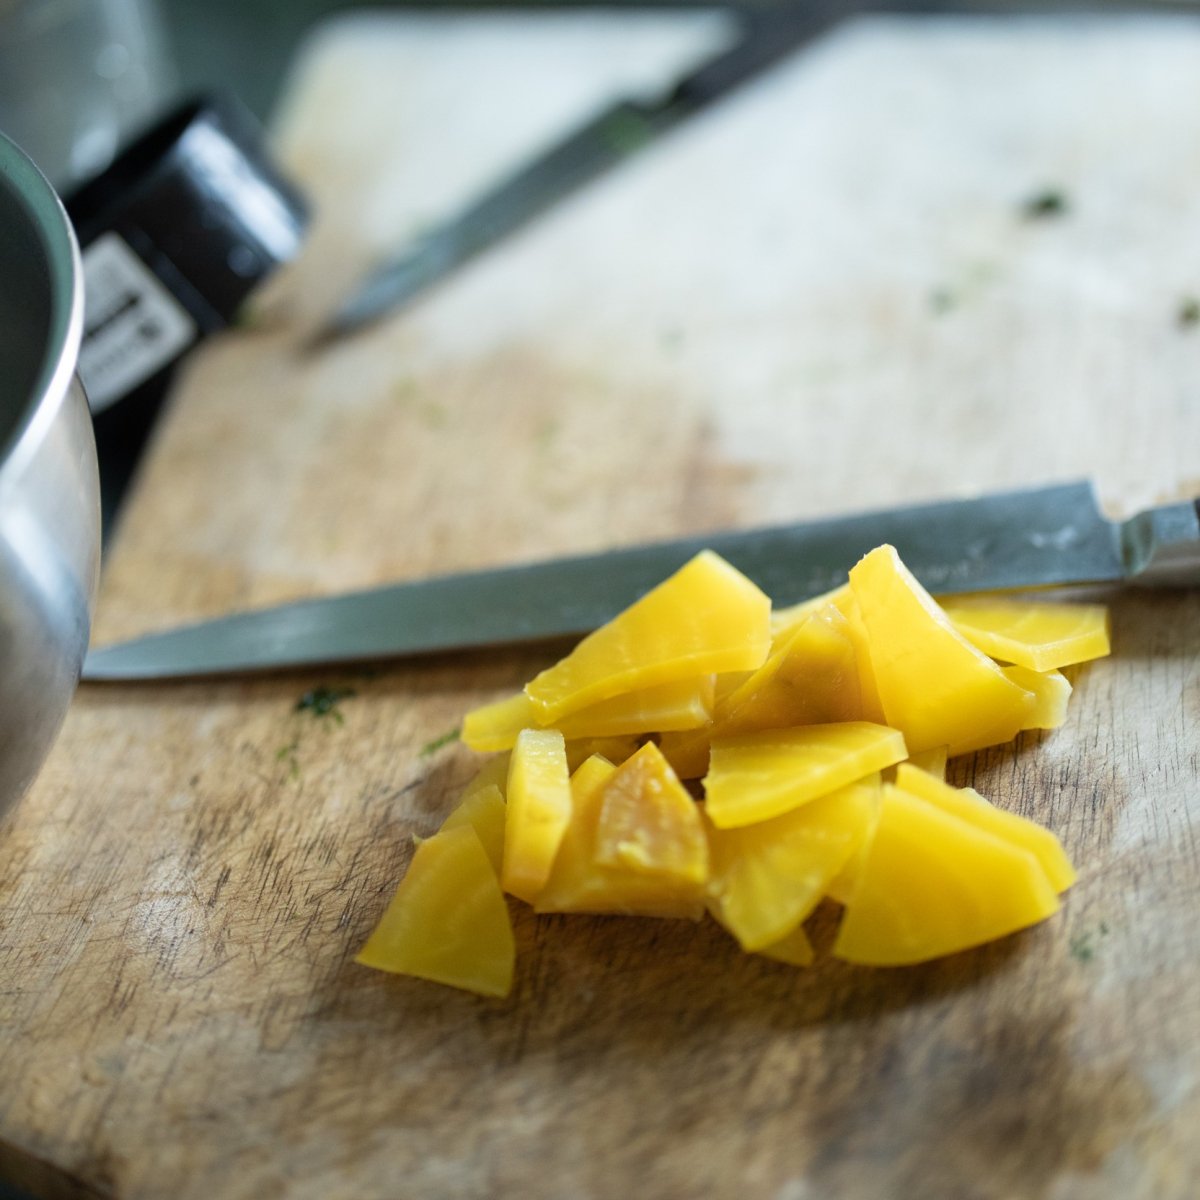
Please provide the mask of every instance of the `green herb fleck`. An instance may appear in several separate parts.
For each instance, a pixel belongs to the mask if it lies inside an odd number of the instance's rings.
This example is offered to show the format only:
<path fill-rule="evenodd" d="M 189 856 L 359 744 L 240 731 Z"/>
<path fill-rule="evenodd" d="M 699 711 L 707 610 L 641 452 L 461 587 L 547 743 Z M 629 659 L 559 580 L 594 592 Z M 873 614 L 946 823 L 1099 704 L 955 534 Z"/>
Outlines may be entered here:
<path fill-rule="evenodd" d="M 299 739 L 295 738 L 290 742 L 278 748 L 275 759 L 280 762 L 286 762 L 288 766 L 288 776 L 294 779 L 299 777 L 300 769 L 297 753 L 299 746 Z"/>
<path fill-rule="evenodd" d="M 421 420 L 427 429 L 440 429 L 447 426 L 449 418 L 449 411 L 445 406 L 434 401 L 427 401 L 420 406 L 419 413 Z"/>
<path fill-rule="evenodd" d="M 456 727 L 425 744 L 421 749 L 420 757 L 428 757 L 447 745 L 458 741 L 461 736 L 461 729 Z"/>
<path fill-rule="evenodd" d="M 625 155 L 639 150 L 651 140 L 653 133 L 650 123 L 644 116 L 630 109 L 621 109 L 614 112 L 604 120 L 599 129 L 600 136 L 607 147 L 616 154 Z"/>
<path fill-rule="evenodd" d="M 1066 213 L 1069 207 L 1067 194 L 1058 188 L 1045 188 L 1026 197 L 1021 206 L 1021 213 L 1027 219 L 1033 220 L 1060 216 Z"/>
<path fill-rule="evenodd" d="M 1096 938 L 1106 936 L 1110 930 L 1105 922 L 1101 922 L 1095 931 L 1086 930 L 1070 939 L 1069 946 L 1069 951 L 1076 960 L 1082 963 L 1087 963 L 1093 960 L 1097 952 Z"/>
<path fill-rule="evenodd" d="M 1187 328 L 1200 323 L 1200 299 L 1190 296 L 1183 299 L 1178 307 L 1177 318 L 1178 324 L 1182 327 Z"/>
<path fill-rule="evenodd" d="M 310 712 L 315 719 L 330 717 L 338 723 L 343 723 L 344 719 L 339 707 L 342 700 L 352 697 L 356 694 L 354 690 L 349 688 L 336 689 L 325 686 L 320 686 L 305 693 L 296 703 L 294 712 Z"/>
<path fill-rule="evenodd" d="M 934 289 L 929 295 L 929 304 L 931 311 L 938 315 L 946 314 L 957 305 L 957 297 L 949 288 L 940 287 Z"/>

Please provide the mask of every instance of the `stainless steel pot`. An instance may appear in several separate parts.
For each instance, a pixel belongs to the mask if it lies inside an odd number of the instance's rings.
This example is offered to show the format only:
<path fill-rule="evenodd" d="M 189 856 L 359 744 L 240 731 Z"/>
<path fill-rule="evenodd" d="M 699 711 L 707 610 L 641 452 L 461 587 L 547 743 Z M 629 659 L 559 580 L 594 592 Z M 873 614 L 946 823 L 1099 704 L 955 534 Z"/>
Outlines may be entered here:
<path fill-rule="evenodd" d="M 0 134 L 0 815 L 29 786 L 55 739 L 76 686 L 88 641 L 99 566 L 99 503 L 95 446 L 85 396 L 76 374 L 83 315 L 83 284 L 79 253 L 69 220 L 51 186 L 13 143 Z"/>

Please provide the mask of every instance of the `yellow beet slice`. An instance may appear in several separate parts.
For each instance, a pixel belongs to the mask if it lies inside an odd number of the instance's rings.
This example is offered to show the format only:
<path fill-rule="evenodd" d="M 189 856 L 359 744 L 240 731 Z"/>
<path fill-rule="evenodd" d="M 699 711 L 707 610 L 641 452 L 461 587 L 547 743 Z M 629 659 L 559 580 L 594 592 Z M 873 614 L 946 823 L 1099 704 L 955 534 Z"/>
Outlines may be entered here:
<path fill-rule="evenodd" d="M 962 754 L 979 749 L 1012 741 L 1021 732 L 1026 730 L 1058 728 L 1065 720 L 1072 685 L 1059 671 L 1041 673 L 1013 665 L 1007 665 L 1000 668 L 1002 675 L 1025 692 L 1025 699 L 1019 708 L 1009 711 L 1002 722 L 997 725 L 977 730 L 975 735 L 957 744 L 953 749 L 954 754 Z"/>
<path fill-rule="evenodd" d="M 618 914 L 698 920 L 704 913 L 704 882 L 601 864 L 596 861 L 596 836 L 607 783 L 615 776 L 617 768 L 597 754 L 583 762 L 571 777 L 572 815 L 548 880 L 535 902 L 536 912 Z"/>
<path fill-rule="evenodd" d="M 908 761 L 918 768 L 939 779 L 945 779 L 948 757 L 948 747 L 943 745 L 913 754 L 911 754 Z"/>
<path fill-rule="evenodd" d="M 620 764 L 637 751 L 641 742 L 636 736 L 616 736 L 603 738 L 585 738 L 566 742 L 568 768 L 573 773 L 584 761 L 593 756 L 600 756 L 608 760 L 610 764 Z"/>
<path fill-rule="evenodd" d="M 883 785 L 879 821 L 848 904 L 833 949 L 834 956 L 862 965 L 893 966 L 912 964 L 971 948 L 1037 923 L 1057 911 L 1059 900 L 1034 854 L 892 785 Z"/>
<path fill-rule="evenodd" d="M 648 742 L 603 783 L 595 838 L 594 861 L 599 864 L 682 881 L 687 884 L 704 884 L 708 877 L 708 845 L 698 807 L 654 744 Z"/>
<path fill-rule="evenodd" d="M 1015 813 L 998 808 L 971 788 L 958 789 L 905 762 L 897 768 L 895 786 L 911 795 L 917 796 L 945 811 L 1034 855 L 1055 891 L 1061 893 L 1076 881 L 1076 873 L 1059 840 L 1052 831 Z"/>
<path fill-rule="evenodd" d="M 580 710 L 552 723 L 569 740 L 690 729 L 703 725 L 711 719 L 715 678 L 710 675 L 660 685 L 621 695 Z M 472 749 L 485 752 L 511 749 L 521 730 L 542 725 L 540 713 L 531 699 L 523 691 L 511 697 L 478 708 L 468 713 L 463 722 L 462 741 Z"/>
<path fill-rule="evenodd" d="M 355 960 L 362 965 L 397 974 L 410 975 L 493 997 L 504 997 L 511 991 L 515 962 L 515 945 L 509 912 L 494 869 L 474 829 L 467 825 L 439 832 L 418 845 L 408 869 L 386 911 Z"/>
<path fill-rule="evenodd" d="M 947 743 L 951 756 L 988 743 L 979 738 L 1020 723 L 1029 695 L 1004 675 L 995 663 L 958 633 L 934 600 L 904 566 L 893 547 L 883 546 L 866 555 L 850 572 L 850 584 L 868 636 L 872 669 L 888 724 L 902 731 L 913 753 Z"/>
<path fill-rule="evenodd" d="M 853 644 L 858 675 L 863 719 L 878 724 L 887 724 L 872 663 L 869 640 L 858 603 L 850 585 L 833 594 L 833 602 L 847 622 L 846 630 Z"/>
<path fill-rule="evenodd" d="M 983 652 L 996 659 L 1042 672 L 1103 657 L 1110 653 L 1109 617 L 1105 606 L 1097 604 L 1026 602 L 987 597 L 949 599 L 941 603 L 945 613 L 960 633 Z"/>
<path fill-rule="evenodd" d="M 714 737 L 759 730 L 862 719 L 862 702 L 854 650 L 844 616 L 832 604 L 812 613 L 777 641 L 767 661 L 731 692 L 715 708 L 710 735 Z"/>
<path fill-rule="evenodd" d="M 877 775 L 870 782 L 854 784 L 773 819 L 744 827 L 724 830 L 709 827 L 711 865 L 708 886 L 709 912 L 749 951 L 763 951 L 781 940 L 809 915 L 826 893 L 828 886 L 870 834 L 876 821 L 879 801 L 879 784 Z"/>
<path fill-rule="evenodd" d="M 571 798 L 564 737 L 557 730 L 524 730 L 518 737 L 511 756 L 507 786 L 507 809 L 501 877 L 503 890 L 531 903 L 546 881 L 571 814 Z"/>
<path fill-rule="evenodd" d="M 468 748 L 480 752 L 511 750 L 521 730 L 539 727 L 536 710 L 527 696 L 521 692 L 514 695 L 473 709 L 463 718 L 461 740 Z"/>
<path fill-rule="evenodd" d="M 765 659 L 770 645 L 770 601 L 760 589 L 716 554 L 705 550 L 610 622 L 583 639 L 568 656 L 530 681 L 524 689 L 538 710 L 541 725 L 550 724 L 575 711 L 623 693 L 721 672 L 756 669 Z"/>
<path fill-rule="evenodd" d="M 510 754 L 504 753 L 490 758 L 476 773 L 465 786 L 459 798 L 461 803 L 474 792 L 493 785 L 497 787 L 503 796 L 506 789 L 510 760 Z"/>
<path fill-rule="evenodd" d="M 1056 729 L 1064 723 L 1073 686 L 1058 669 L 1041 672 L 1015 665 L 1001 667 L 1006 677 L 1031 694 L 1033 698 L 1022 720 L 1021 729 Z"/>
<path fill-rule="evenodd" d="M 815 955 L 812 945 L 802 925 L 797 925 L 794 929 L 778 941 L 757 951 L 762 956 L 794 966 L 809 966 L 813 963 Z"/>
<path fill-rule="evenodd" d="M 726 829 L 769 820 L 906 758 L 905 738 L 897 730 L 865 722 L 846 722 L 740 735 L 714 741 L 704 784 L 707 816 L 717 828 Z"/>
<path fill-rule="evenodd" d="M 777 639 L 806 620 L 811 614 L 825 608 L 830 604 L 838 604 L 848 592 L 848 584 L 844 584 L 839 587 L 794 605 L 772 610 L 771 623 L 773 634 Z"/>
<path fill-rule="evenodd" d="M 835 606 L 828 605 L 808 611 L 807 615 L 776 637 L 766 662 L 723 695 L 714 709 L 711 723 L 693 732 L 663 739 L 663 751 L 681 778 L 698 778 L 706 771 L 712 739 L 753 731 L 862 719 L 862 701 L 854 646 L 847 629 L 847 621 Z"/>
<path fill-rule="evenodd" d="M 503 857 L 506 814 L 506 803 L 498 786 L 493 783 L 470 791 L 447 817 L 441 827 L 443 831 L 466 825 L 474 829 L 497 874 L 501 871 Z"/>

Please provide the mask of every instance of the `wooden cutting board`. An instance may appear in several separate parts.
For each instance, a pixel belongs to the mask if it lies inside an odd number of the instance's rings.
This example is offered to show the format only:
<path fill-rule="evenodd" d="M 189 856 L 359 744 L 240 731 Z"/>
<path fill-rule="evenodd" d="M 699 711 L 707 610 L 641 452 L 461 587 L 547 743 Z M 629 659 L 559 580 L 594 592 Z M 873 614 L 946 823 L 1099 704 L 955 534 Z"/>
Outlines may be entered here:
<path fill-rule="evenodd" d="M 313 359 L 297 347 L 366 264 L 607 97 L 672 73 L 726 36 L 716 17 L 448 15 L 354 18 L 326 28 L 307 48 L 274 128 L 280 156 L 315 199 L 316 220 L 305 256 L 260 299 L 253 322 L 198 352 L 179 382 L 108 561 L 95 629 L 99 640 L 294 596 L 669 535 L 1087 475 L 1116 510 L 1200 491 L 1200 331 L 1183 310 L 1200 281 L 1200 26 L 1188 18 L 868 20 L 845 26 L 479 261 L 406 313 Z M 162 686 L 83 686 L 41 780 L 0 833 L 0 1177 L 41 1195 L 197 1198 L 374 1197 L 1114 1198 L 1191 1196 L 1200 1167 L 1199 595 L 1113 594 L 1114 657 L 1081 671 L 1066 727 L 954 763 L 955 778 L 1056 830 L 1081 870 L 1061 915 L 1022 936 L 918 969 L 868 972 L 825 959 L 805 973 L 740 954 L 712 924 L 516 916 L 519 979 L 506 1003 L 369 972 L 351 962 L 407 864 L 412 836 L 434 829 L 479 761 L 458 744 L 436 744 L 470 706 L 511 689 L 548 660 L 551 650 L 451 657 L 381 669 Z M 354 691 L 323 719 L 296 702 L 317 684 Z M 1021 204 L 1046 187 L 1062 193 L 1065 212 L 1028 219 Z"/>

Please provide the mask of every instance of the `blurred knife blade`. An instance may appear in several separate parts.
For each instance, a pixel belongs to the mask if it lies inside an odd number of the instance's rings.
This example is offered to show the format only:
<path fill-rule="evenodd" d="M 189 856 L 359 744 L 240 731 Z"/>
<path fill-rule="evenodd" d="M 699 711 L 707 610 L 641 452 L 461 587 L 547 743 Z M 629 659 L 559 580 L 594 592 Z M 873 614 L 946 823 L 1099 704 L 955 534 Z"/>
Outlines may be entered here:
<path fill-rule="evenodd" d="M 315 350 L 358 330 L 403 307 L 466 262 L 533 220 L 558 202 L 600 176 L 832 26 L 855 6 L 822 0 L 800 10 L 747 16 L 744 35 L 733 46 L 680 78 L 654 99 L 624 99 L 606 108 L 472 202 L 453 217 L 406 245 L 399 253 L 373 269 L 309 342 Z"/>

